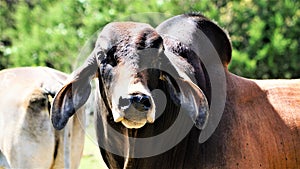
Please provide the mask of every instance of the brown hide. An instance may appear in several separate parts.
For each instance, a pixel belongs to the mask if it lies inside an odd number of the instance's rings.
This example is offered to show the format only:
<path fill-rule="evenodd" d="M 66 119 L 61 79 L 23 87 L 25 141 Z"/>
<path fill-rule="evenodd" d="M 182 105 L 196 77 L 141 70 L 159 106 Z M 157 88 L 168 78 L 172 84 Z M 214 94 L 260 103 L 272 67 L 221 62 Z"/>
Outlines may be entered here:
<path fill-rule="evenodd" d="M 182 169 L 185 168 L 202 168 L 206 169 L 217 168 L 225 168 L 229 169 L 236 168 L 274 168 L 279 169 L 286 168 L 297 169 L 300 165 L 300 137 L 299 133 L 300 127 L 300 80 L 252 80 L 243 78 L 226 72 L 227 80 L 227 95 L 226 106 L 220 123 L 213 135 L 203 144 L 198 144 L 199 131 L 194 127 L 186 138 L 171 150 L 157 156 L 146 158 L 129 159 L 125 168 L 166 168 Z M 111 160 L 109 163 L 112 169 L 118 165 Z M 109 154 L 108 159 L 112 158 Z"/>
<path fill-rule="evenodd" d="M 230 169 L 235 168 L 274 168 L 278 169 L 287 168 L 298 168 L 300 165 L 300 134 L 300 80 L 253 80 L 240 77 L 230 73 L 226 69 L 227 85 L 227 96 L 225 109 L 218 127 L 209 140 L 202 144 L 198 144 L 199 130 L 194 127 L 191 131 L 188 136 L 172 149 L 164 153 L 157 156 L 146 158 L 124 158 L 112 155 L 108 152 L 102 154 L 106 159 L 107 164 L 112 168 L 121 168 L 118 163 L 124 163 L 125 168 L 136 168 L 140 169 L 155 168 L 175 169 L 188 168 L 226 168 Z M 134 149 L 134 145 L 125 145 L 120 141 L 120 150 Z M 141 133 L 148 131 L 140 129 Z M 159 146 L 154 143 L 153 146 Z"/>
<path fill-rule="evenodd" d="M 221 150 L 225 163 L 226 168 L 232 168 L 236 167 L 243 168 L 295 168 L 299 167 L 300 163 L 299 159 L 300 155 L 300 137 L 299 133 L 300 127 L 300 80 L 250 80 L 239 77 L 227 72 L 227 98 L 225 110 L 218 128 L 214 136 L 222 136 L 219 138 L 217 137 L 216 140 L 221 140 L 216 145 L 221 146 Z M 211 137 L 210 142 L 213 142 L 215 137 Z M 217 164 L 221 164 L 220 160 Z M 214 145 L 209 146 L 216 147 Z"/>

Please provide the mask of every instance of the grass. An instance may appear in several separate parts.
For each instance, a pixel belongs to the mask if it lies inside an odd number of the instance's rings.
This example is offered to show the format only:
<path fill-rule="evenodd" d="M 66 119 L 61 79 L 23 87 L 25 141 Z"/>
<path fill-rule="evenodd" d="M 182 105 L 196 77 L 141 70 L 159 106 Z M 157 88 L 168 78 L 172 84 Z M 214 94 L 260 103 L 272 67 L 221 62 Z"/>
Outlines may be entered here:
<path fill-rule="evenodd" d="M 94 127 L 93 123 L 89 123 L 89 124 L 86 130 L 85 141 L 83 155 L 80 164 L 79 169 L 107 169 L 107 168 L 103 160 L 102 159 L 99 148 L 97 144 L 97 141 Z"/>

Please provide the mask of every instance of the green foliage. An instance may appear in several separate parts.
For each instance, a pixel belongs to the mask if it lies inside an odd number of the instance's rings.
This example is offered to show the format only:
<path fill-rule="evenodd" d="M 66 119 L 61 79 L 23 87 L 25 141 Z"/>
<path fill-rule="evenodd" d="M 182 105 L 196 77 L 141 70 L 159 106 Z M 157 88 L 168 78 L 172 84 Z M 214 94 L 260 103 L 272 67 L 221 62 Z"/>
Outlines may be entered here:
<path fill-rule="evenodd" d="M 241 75 L 254 78 L 300 78 L 300 55 L 299 44 L 300 40 L 298 36 L 300 32 L 299 25 L 300 27 L 300 2 L 291 0 L 269 2 L 253 0 L 245 0 L 241 1 L 228 2 L 224 7 L 230 19 L 224 21 L 223 24 L 228 25 L 227 28 L 230 32 L 234 48 L 232 64 L 230 65 L 230 69 L 234 72 Z"/>
<path fill-rule="evenodd" d="M 275 1 L 271 2 L 255 0 L 242 0 L 238 1 L 216 0 L 211 1 L 207 0 L 198 1 L 194 0 L 182 1 L 184 0 L 151 0 L 145 1 L 139 0 L 130 2 L 123 0 L 114 0 L 110 1 L 100 0 L 26 0 L 14 1 L 0 0 L 0 28 L 1 32 L 0 41 L 0 69 L 19 66 L 36 66 L 41 65 L 53 67 L 63 71 L 70 72 L 73 68 L 81 48 L 96 32 L 106 24 L 113 21 L 136 19 L 155 24 L 168 17 L 175 15 L 192 11 L 199 11 L 217 22 L 228 31 L 232 40 L 233 48 L 233 58 L 229 68 L 234 73 L 248 77 L 255 78 L 300 78 L 300 52 L 299 48 L 300 22 L 300 2 L 296 0 Z M 149 12 L 156 12 L 164 14 L 151 18 L 145 16 L 153 16 L 153 14 L 142 14 Z M 90 41 L 90 47 L 94 44 Z"/>

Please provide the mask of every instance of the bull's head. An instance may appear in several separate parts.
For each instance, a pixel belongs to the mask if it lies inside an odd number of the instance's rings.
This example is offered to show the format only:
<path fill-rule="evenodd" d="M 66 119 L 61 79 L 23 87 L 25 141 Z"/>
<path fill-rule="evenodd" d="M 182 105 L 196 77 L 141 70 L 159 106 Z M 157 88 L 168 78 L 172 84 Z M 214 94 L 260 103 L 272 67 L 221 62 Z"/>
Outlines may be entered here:
<path fill-rule="evenodd" d="M 80 108 L 87 100 L 90 94 L 91 89 L 90 82 L 93 78 L 99 78 L 99 91 L 104 102 L 108 112 L 113 118 L 116 123 L 121 122 L 126 128 L 141 128 L 147 123 L 155 123 L 157 116 L 156 108 L 157 106 L 155 101 L 151 92 L 159 86 L 159 81 L 163 81 L 169 86 L 168 91 L 173 102 L 180 105 L 188 111 L 191 118 L 198 128 L 203 129 L 208 119 L 208 103 L 205 95 L 199 87 L 199 81 L 204 80 L 203 78 L 194 78 L 199 72 L 200 61 L 199 58 L 195 60 L 199 65 L 195 67 L 188 59 L 181 56 L 187 54 L 191 48 L 191 44 L 197 45 L 201 42 L 188 42 L 192 44 L 181 43 L 179 38 L 172 39 L 173 35 L 167 35 L 168 24 L 165 23 L 156 30 L 149 25 L 140 23 L 126 22 L 110 23 L 104 27 L 97 40 L 95 48 L 82 67 L 74 72 L 72 77 L 69 81 L 59 92 L 54 99 L 52 110 L 52 120 L 53 124 L 56 129 L 61 129 L 66 125 L 68 118 L 74 114 L 76 109 Z M 182 38 L 192 37 L 194 32 L 190 28 L 184 33 L 188 36 Z M 186 18 L 178 20 L 185 20 L 189 22 Z"/>

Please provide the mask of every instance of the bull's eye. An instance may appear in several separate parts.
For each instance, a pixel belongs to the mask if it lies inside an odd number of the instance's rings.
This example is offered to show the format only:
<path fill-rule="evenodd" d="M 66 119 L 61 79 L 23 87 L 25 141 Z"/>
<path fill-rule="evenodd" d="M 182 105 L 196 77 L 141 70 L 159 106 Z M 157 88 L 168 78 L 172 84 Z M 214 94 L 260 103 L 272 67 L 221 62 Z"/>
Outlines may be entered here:
<path fill-rule="evenodd" d="M 115 66 L 117 65 L 118 61 L 118 59 L 115 52 L 116 52 L 116 46 L 113 47 L 108 51 L 105 59 L 107 64 L 109 64 L 114 67 Z"/>

